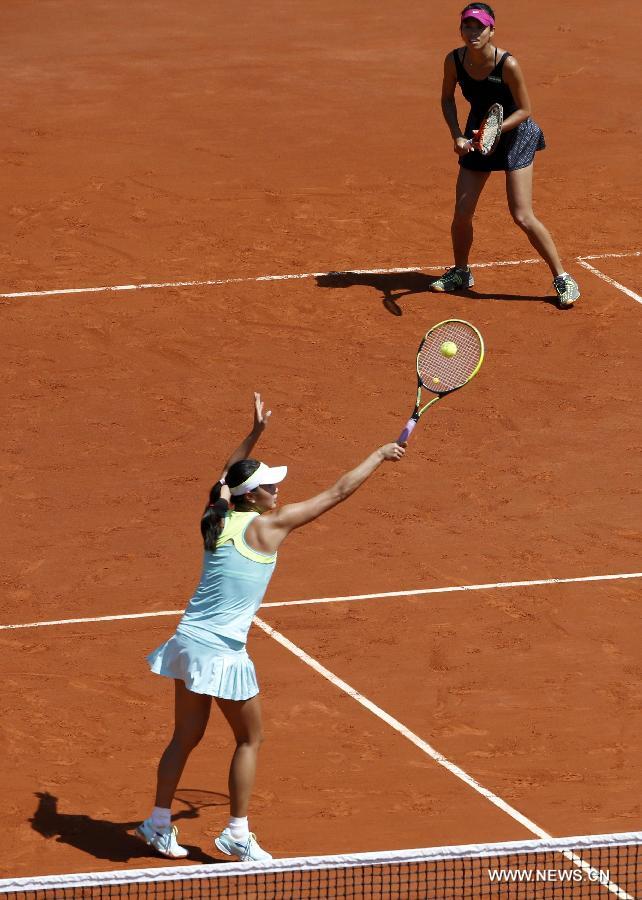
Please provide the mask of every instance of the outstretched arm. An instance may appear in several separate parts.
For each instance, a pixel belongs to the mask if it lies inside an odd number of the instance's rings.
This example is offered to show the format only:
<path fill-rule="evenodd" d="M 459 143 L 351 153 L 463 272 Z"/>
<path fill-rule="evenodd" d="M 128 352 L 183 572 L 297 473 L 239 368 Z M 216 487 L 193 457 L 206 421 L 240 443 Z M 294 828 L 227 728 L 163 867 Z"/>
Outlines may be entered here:
<path fill-rule="evenodd" d="M 310 522 L 345 500 L 359 488 L 385 460 L 396 461 L 402 458 L 406 447 L 392 442 L 377 449 L 355 468 L 346 473 L 332 486 L 309 500 L 298 503 L 289 504 L 269 515 L 257 517 L 248 529 L 247 536 L 252 545 L 262 552 L 273 554 L 291 531 Z"/>
<path fill-rule="evenodd" d="M 265 411 L 263 402 L 259 393 L 254 392 L 254 420 L 252 429 L 237 448 L 233 452 L 225 464 L 220 476 L 221 481 L 225 478 L 230 467 L 236 462 L 249 457 L 252 450 L 256 444 L 267 425 L 268 420 L 271 414 L 270 410 Z M 227 485 L 223 485 L 221 491 L 221 498 L 225 499 L 229 501 L 231 495 Z"/>

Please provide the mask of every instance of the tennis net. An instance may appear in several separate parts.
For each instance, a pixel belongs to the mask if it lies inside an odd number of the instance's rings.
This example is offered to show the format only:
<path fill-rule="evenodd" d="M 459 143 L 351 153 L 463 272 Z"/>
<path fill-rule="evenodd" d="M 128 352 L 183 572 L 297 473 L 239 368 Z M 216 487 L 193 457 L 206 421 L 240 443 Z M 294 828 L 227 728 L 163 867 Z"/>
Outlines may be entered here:
<path fill-rule="evenodd" d="M 474 900 L 487 897 L 534 898 L 619 898 L 623 900 L 642 900 L 642 832 L 461 846 L 335 856 L 280 859 L 265 863 L 236 863 L 77 874 L 0 880 L 0 893 L 16 900 L 40 900 L 125 897 L 178 898 L 241 898 L 245 900 L 304 900 L 308 898 L 399 898 L 403 900 Z"/>

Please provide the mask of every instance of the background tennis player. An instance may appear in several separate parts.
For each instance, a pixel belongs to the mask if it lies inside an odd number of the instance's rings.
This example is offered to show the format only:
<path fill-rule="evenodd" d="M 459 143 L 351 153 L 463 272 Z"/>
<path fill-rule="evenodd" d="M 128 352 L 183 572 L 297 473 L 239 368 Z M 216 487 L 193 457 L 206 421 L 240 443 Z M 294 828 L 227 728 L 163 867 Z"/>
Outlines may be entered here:
<path fill-rule="evenodd" d="M 578 285 L 564 269 L 551 234 L 535 216 L 532 207 L 532 184 L 535 153 L 546 146 L 541 128 L 530 118 L 531 107 L 524 78 L 517 61 L 509 52 L 494 45 L 495 13 L 485 2 L 467 5 L 461 14 L 460 31 L 464 46 L 449 53 L 445 59 L 441 103 L 443 114 L 452 136 L 460 167 L 456 188 L 455 209 L 451 229 L 455 265 L 430 285 L 430 290 L 450 292 L 471 287 L 475 282 L 468 266 L 473 239 L 473 218 L 480 195 L 492 171 L 505 171 L 508 206 L 514 221 L 524 232 L 534 248 L 550 268 L 558 303 L 561 308 L 571 306 L 580 296 Z M 496 102 L 503 107 L 502 135 L 495 150 L 490 155 L 483 155 L 475 141 L 477 131 L 488 110 Z M 455 98 L 457 83 L 471 107 L 464 133 L 460 129 Z"/>

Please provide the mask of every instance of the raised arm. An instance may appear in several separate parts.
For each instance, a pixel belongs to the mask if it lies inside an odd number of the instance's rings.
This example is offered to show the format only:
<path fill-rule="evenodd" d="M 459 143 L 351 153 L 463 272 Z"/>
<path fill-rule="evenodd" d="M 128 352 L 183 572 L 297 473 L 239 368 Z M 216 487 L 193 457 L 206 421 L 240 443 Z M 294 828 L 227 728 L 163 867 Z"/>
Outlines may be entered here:
<path fill-rule="evenodd" d="M 249 542 L 259 550 L 266 553 L 275 553 L 279 546 L 291 531 L 312 521 L 345 500 L 359 488 L 385 460 L 396 461 L 402 458 L 405 452 L 405 447 L 392 442 L 377 449 L 355 468 L 346 473 L 332 486 L 309 500 L 287 505 L 268 515 L 257 517 L 248 528 L 247 537 Z"/>
<path fill-rule="evenodd" d="M 249 457 L 253 449 L 267 425 L 268 420 L 271 414 L 271 410 L 265 411 L 264 404 L 259 393 L 254 392 L 254 420 L 252 429 L 237 448 L 233 452 L 225 464 L 220 476 L 221 481 L 225 478 L 230 467 L 236 462 Z M 227 485 L 223 485 L 221 489 L 221 498 L 229 501 L 231 495 Z"/>

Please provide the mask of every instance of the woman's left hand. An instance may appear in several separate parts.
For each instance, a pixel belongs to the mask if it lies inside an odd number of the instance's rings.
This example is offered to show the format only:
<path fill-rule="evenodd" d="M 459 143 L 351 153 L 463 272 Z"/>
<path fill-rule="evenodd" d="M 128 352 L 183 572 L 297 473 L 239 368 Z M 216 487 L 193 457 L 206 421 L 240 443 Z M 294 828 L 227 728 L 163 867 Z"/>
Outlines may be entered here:
<path fill-rule="evenodd" d="M 271 410 L 264 411 L 264 404 L 259 393 L 254 391 L 254 431 L 263 431 L 267 425 L 268 420 L 271 415 Z"/>

